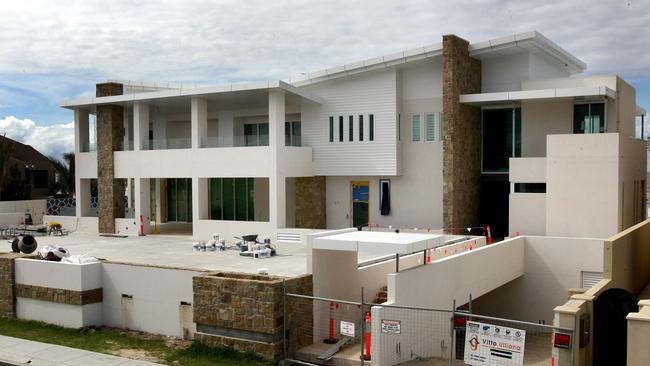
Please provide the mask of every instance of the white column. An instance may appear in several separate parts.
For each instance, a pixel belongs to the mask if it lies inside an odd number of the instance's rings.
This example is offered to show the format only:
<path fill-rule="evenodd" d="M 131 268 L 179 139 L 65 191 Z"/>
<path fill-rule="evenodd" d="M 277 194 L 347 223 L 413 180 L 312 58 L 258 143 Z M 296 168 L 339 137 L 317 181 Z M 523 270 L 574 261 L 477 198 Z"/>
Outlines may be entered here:
<path fill-rule="evenodd" d="M 150 187 L 150 182 L 148 178 L 134 178 L 135 212 L 135 219 L 138 224 L 138 233 L 141 233 L 140 225 L 143 225 L 144 233 L 145 235 L 151 232 L 150 224 L 151 220 Z"/>
<path fill-rule="evenodd" d="M 234 146 L 234 113 L 231 111 L 220 111 L 217 113 L 218 123 L 218 131 L 219 147 L 230 147 Z"/>
<path fill-rule="evenodd" d="M 202 178 L 194 177 L 192 180 L 192 212 L 193 232 L 198 233 L 199 220 L 206 220 L 209 218 L 208 211 L 209 206 L 208 189 L 208 178 Z M 193 237 L 197 238 L 195 233 Z"/>
<path fill-rule="evenodd" d="M 81 152 L 88 151 L 89 137 L 89 114 L 88 110 L 76 108 L 74 112 L 75 143 L 75 155 Z"/>
<path fill-rule="evenodd" d="M 141 102 L 134 103 L 133 114 L 133 131 L 134 151 L 147 150 L 149 149 L 149 105 Z"/>
<path fill-rule="evenodd" d="M 77 178 L 76 181 L 75 193 L 76 201 L 76 216 L 78 217 L 89 216 L 90 210 L 90 179 L 83 179 Z"/>
<path fill-rule="evenodd" d="M 129 115 L 129 110 L 128 108 L 124 108 L 123 113 L 123 126 L 124 130 L 123 145 L 123 150 L 125 151 L 129 151 L 130 149 L 130 140 L 134 137 L 132 136 L 131 136 L 133 132 L 131 128 L 131 118 Z"/>
<path fill-rule="evenodd" d="M 191 145 L 193 149 L 197 149 L 205 145 L 205 139 L 207 136 L 207 100 L 200 98 L 192 98 L 191 103 L 191 139 L 192 141 Z"/>
<path fill-rule="evenodd" d="M 272 172 L 269 178 L 270 202 L 270 222 L 276 228 L 282 228 L 286 226 L 286 177 L 280 168 L 279 161 L 284 145 L 285 104 L 285 93 L 281 90 L 271 90 L 269 94 L 269 145 L 271 152 Z"/>

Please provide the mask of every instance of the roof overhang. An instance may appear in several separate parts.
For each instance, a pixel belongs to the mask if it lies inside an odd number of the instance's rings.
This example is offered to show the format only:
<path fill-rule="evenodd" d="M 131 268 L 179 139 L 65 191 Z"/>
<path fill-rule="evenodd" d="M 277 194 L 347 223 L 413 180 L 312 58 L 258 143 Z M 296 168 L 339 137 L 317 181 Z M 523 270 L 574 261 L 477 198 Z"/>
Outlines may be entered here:
<path fill-rule="evenodd" d="M 60 106 L 64 108 L 70 109 L 108 104 L 120 104 L 136 102 L 146 102 L 170 98 L 185 97 L 206 97 L 245 92 L 264 92 L 274 90 L 281 90 L 314 103 L 321 104 L 325 101 L 322 98 L 311 94 L 294 86 L 281 81 L 267 81 L 263 82 L 240 84 L 232 84 L 217 86 L 193 88 L 184 88 L 142 93 L 131 94 L 66 101 L 61 102 Z"/>
<path fill-rule="evenodd" d="M 557 60 L 565 65 L 572 74 L 583 72 L 586 68 L 586 64 L 541 34 L 535 31 L 531 31 L 469 45 L 469 51 L 471 56 L 479 59 L 491 55 L 504 54 L 508 51 L 529 51 L 540 52 Z M 408 50 L 376 58 L 369 59 L 323 70 L 305 74 L 295 80 L 289 80 L 294 86 L 303 86 L 364 72 L 382 69 L 442 55 L 442 42 L 426 46 Z"/>
<path fill-rule="evenodd" d="M 570 100 L 589 99 L 616 98 L 616 91 L 604 86 L 596 86 L 594 87 L 560 88 L 502 92 L 470 94 L 464 94 L 460 96 L 460 102 L 465 104 L 476 105 L 483 105 L 529 101 L 559 100 L 566 99 Z"/>

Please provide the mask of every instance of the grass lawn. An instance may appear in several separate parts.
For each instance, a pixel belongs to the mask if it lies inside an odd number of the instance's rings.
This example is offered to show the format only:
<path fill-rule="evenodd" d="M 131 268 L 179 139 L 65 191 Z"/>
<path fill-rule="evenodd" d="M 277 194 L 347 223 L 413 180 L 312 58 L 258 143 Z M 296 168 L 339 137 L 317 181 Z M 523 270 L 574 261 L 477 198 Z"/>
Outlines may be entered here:
<path fill-rule="evenodd" d="M 124 357 L 170 365 L 195 366 L 221 365 L 226 366 L 242 365 L 259 366 L 269 366 L 274 365 L 252 354 L 238 352 L 232 349 L 216 349 L 200 344 L 169 338 L 121 330 L 104 328 L 80 330 L 65 328 L 40 322 L 20 320 L 7 318 L 0 318 L 0 334 L 8 336 L 114 355 Z"/>

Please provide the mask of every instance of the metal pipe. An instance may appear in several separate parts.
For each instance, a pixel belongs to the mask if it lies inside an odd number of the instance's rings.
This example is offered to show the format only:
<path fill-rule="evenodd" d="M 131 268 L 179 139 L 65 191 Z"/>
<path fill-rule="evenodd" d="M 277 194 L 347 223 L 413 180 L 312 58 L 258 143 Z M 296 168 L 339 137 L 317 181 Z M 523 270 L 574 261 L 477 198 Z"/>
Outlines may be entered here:
<path fill-rule="evenodd" d="M 396 253 L 395 258 L 395 269 L 396 267 L 395 272 L 398 273 L 399 273 L 399 253 Z"/>

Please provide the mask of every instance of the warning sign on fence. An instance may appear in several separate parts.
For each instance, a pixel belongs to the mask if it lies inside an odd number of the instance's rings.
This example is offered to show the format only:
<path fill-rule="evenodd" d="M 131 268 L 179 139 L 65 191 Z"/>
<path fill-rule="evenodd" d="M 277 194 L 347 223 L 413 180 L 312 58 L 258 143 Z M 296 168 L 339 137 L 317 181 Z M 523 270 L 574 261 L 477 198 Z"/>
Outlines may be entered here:
<path fill-rule="evenodd" d="M 525 331 L 523 330 L 488 324 L 470 321 L 467 321 L 466 327 L 465 352 L 464 363 L 471 365 L 488 365 L 519 366 L 523 365 L 525 340 Z"/>
<path fill-rule="evenodd" d="M 392 320 L 382 319 L 381 322 L 381 332 L 384 333 L 400 334 L 401 332 L 401 321 L 397 320 Z"/>
<path fill-rule="evenodd" d="M 340 332 L 341 334 L 346 336 L 353 337 L 354 339 L 355 333 L 355 324 L 351 322 L 341 321 L 340 324 Z"/>

